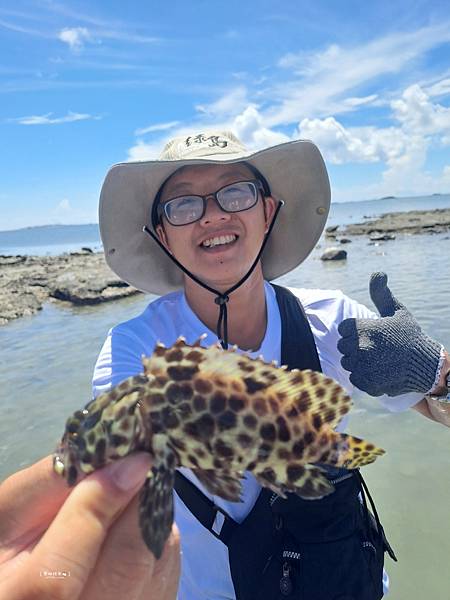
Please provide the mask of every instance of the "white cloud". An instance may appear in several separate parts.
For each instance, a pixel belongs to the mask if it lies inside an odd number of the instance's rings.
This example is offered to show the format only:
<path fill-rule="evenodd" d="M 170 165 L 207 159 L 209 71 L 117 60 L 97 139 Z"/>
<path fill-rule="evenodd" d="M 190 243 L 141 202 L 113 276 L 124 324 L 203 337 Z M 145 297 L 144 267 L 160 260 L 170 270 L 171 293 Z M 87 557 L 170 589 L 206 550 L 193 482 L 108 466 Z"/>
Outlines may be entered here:
<path fill-rule="evenodd" d="M 243 110 L 249 103 L 247 96 L 247 89 L 243 86 L 238 86 L 225 94 L 215 102 L 203 105 L 198 105 L 195 107 L 197 111 L 215 119 L 226 117 L 233 116 Z"/>
<path fill-rule="evenodd" d="M 249 149 L 255 150 L 300 137 L 314 140 L 330 164 L 363 163 L 379 163 L 383 172 L 376 183 L 347 190 L 352 199 L 382 196 L 427 193 L 443 187 L 450 176 L 450 167 L 437 176 L 427 171 L 428 151 L 437 144 L 450 144 L 450 110 L 436 99 L 450 93 L 449 72 L 442 73 L 441 77 L 411 85 L 411 67 L 429 51 L 450 42 L 450 23 L 442 23 L 414 31 L 391 34 L 350 48 L 333 45 L 316 53 L 288 54 L 279 60 L 285 81 L 272 77 L 275 84 L 265 82 L 263 87 L 250 80 L 246 72 L 236 72 L 233 77 L 242 81 L 212 103 L 195 106 L 199 114 L 192 123 L 152 125 L 135 132 L 139 134 L 175 129 L 170 136 L 202 129 L 232 129 Z M 376 120 L 364 126 L 347 126 L 339 115 L 366 110 L 373 106 L 383 109 L 383 126 L 379 127 Z M 154 159 L 159 155 L 163 145 L 163 138 L 148 145 L 140 141 L 129 150 L 130 160 Z M 409 83 L 398 90 L 384 90 L 378 86 L 379 77 L 396 75 L 394 85 L 399 86 L 406 71 Z M 292 129 L 286 134 L 286 126 Z"/>
<path fill-rule="evenodd" d="M 353 91 L 370 83 L 380 76 L 402 73 L 412 62 L 420 58 L 428 51 L 450 41 L 450 29 L 448 21 L 437 25 L 422 28 L 416 31 L 391 34 L 360 45 L 346 48 L 333 45 L 320 52 L 310 53 L 288 54 L 280 59 L 278 65 L 284 69 L 293 72 L 293 79 L 275 84 L 266 94 L 274 100 L 271 107 L 265 112 L 266 125 L 270 127 L 300 121 L 304 118 L 310 118 L 341 114 L 356 108 L 347 100 Z"/>
<path fill-rule="evenodd" d="M 426 91 L 430 97 L 446 95 L 450 94 L 450 78 L 444 78 L 429 86 Z"/>
<path fill-rule="evenodd" d="M 68 214 L 66 213 L 71 213 L 72 211 L 72 207 L 68 198 L 65 198 L 59 202 L 55 209 L 55 210 L 56 215 L 61 215 L 63 216 Z"/>
<path fill-rule="evenodd" d="M 67 18 L 79 22 L 87 23 L 94 33 L 96 38 L 109 38 L 134 43 L 140 43 L 144 44 L 161 42 L 161 38 L 136 33 L 139 28 L 146 27 L 141 23 L 133 23 L 129 22 L 125 23 L 122 19 L 105 19 L 94 17 L 89 14 L 80 12 L 80 10 L 71 8 L 61 3 L 52 2 L 46 4 L 46 9 L 58 15 L 62 15 Z M 78 27 L 72 29 L 86 29 Z"/>
<path fill-rule="evenodd" d="M 8 120 L 11 122 L 16 122 L 22 125 L 40 125 L 59 124 L 63 123 L 87 120 L 97 120 L 101 119 L 101 116 L 97 116 L 86 114 L 76 113 L 69 111 L 66 116 L 53 118 L 50 116 L 54 113 L 48 113 L 44 115 L 39 115 L 27 116 Z"/>
<path fill-rule="evenodd" d="M 95 223 L 98 219 L 97 205 L 98 200 L 95 194 L 90 198 L 85 198 L 81 195 L 76 198 L 72 199 L 65 197 L 55 203 L 48 211 L 36 216 L 33 223 L 28 223 L 34 225 L 50 223 L 59 224 L 72 224 Z"/>
<path fill-rule="evenodd" d="M 76 52 L 80 51 L 85 41 L 91 40 L 91 36 L 87 28 L 83 27 L 76 27 L 72 28 L 64 28 L 59 32 L 58 37 L 62 42 L 67 43 L 72 51 Z"/>
<path fill-rule="evenodd" d="M 129 162 L 140 161 L 153 160 L 158 159 L 162 151 L 163 147 L 163 142 L 147 143 L 143 142 L 142 140 L 138 140 L 138 142 L 128 150 L 128 156 L 126 160 Z"/>
<path fill-rule="evenodd" d="M 135 135 L 143 135 L 149 133 L 168 130 L 176 127 L 181 123 L 178 121 L 173 121 L 169 122 L 156 124 L 135 130 Z"/>
<path fill-rule="evenodd" d="M 443 191 L 447 190 L 447 193 L 450 193 L 450 165 L 446 165 L 448 166 L 445 166 L 442 172 L 442 182 L 444 187 Z"/>
<path fill-rule="evenodd" d="M 427 153 L 434 136 L 442 143 L 450 143 L 450 109 L 431 102 L 427 94 L 416 84 L 407 88 L 399 99 L 391 101 L 392 115 L 395 125 L 383 128 L 377 128 L 372 126 L 358 127 L 346 127 L 332 116 L 322 119 L 303 119 L 299 125 L 298 132 L 300 137 L 313 140 L 321 149 L 327 161 L 333 164 L 341 164 L 351 162 L 385 162 L 387 167 L 383 174 L 384 182 L 393 186 L 397 192 L 401 187 L 410 186 L 419 178 L 422 184 L 425 180 L 423 170 L 427 157 Z M 427 178 L 428 185 L 432 183 Z"/>
<path fill-rule="evenodd" d="M 348 107 L 352 109 L 358 108 L 362 106 L 366 106 L 372 104 L 376 101 L 378 97 L 375 93 L 371 95 L 362 97 L 351 97 L 343 99 L 343 106 Z"/>
<path fill-rule="evenodd" d="M 289 141 L 290 138 L 285 134 L 271 130 L 265 127 L 263 118 L 255 106 L 247 106 L 243 112 L 235 117 L 231 125 L 231 130 L 235 132 L 240 140 L 249 148 L 254 150 L 284 142 Z"/>
<path fill-rule="evenodd" d="M 450 109 L 438 104 L 433 104 L 428 95 L 419 85 L 415 84 L 407 88 L 403 93 L 401 99 L 395 100 L 390 103 L 393 110 L 394 116 L 401 124 L 403 129 L 413 134 L 424 136 L 437 135 L 444 142 L 449 139 L 450 133 Z"/>
<path fill-rule="evenodd" d="M 33 29 L 19 25 L 0 19 L 0 26 L 9 30 L 33 36 L 45 38 L 50 38 L 50 35 L 40 30 Z"/>
<path fill-rule="evenodd" d="M 311 140 L 318 145 L 328 162 L 335 164 L 340 164 L 348 162 L 372 162 L 380 160 L 373 145 L 367 145 L 364 141 L 361 136 L 356 135 L 346 128 L 333 117 L 329 117 L 325 119 L 304 119 L 299 123 L 298 133 L 300 138 Z"/>

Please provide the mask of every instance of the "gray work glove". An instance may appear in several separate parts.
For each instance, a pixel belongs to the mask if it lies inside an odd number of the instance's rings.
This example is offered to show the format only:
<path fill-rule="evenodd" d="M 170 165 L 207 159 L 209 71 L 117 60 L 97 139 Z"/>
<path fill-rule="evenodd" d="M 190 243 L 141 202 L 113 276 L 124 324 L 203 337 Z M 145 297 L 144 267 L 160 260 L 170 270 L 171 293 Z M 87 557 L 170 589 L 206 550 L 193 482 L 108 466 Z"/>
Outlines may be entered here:
<path fill-rule="evenodd" d="M 384 394 L 395 396 L 410 392 L 427 393 L 434 385 L 440 358 L 442 345 L 424 334 L 416 320 L 409 312 L 394 296 L 387 285 L 387 275 L 383 273 L 373 273 L 370 282 L 370 297 L 381 315 L 380 319 L 359 319 L 351 318 L 343 320 L 337 329 L 342 337 L 338 342 L 337 349 L 344 355 L 341 361 L 343 368 L 351 372 L 350 380 L 356 387 L 372 396 L 380 396 Z"/>

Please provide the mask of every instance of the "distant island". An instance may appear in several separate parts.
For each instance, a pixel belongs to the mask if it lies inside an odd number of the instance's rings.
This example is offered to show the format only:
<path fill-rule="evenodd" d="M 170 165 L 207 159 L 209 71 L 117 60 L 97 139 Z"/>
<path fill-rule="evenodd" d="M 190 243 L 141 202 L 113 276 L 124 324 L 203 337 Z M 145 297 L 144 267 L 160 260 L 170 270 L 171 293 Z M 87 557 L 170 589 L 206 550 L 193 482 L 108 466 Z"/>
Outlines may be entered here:
<path fill-rule="evenodd" d="M 53 225 L 31 226 L 19 229 L 0 231 L 0 246 L 29 246 L 48 245 L 70 243 L 99 243 L 100 239 L 99 224 L 86 224 L 84 225 Z"/>

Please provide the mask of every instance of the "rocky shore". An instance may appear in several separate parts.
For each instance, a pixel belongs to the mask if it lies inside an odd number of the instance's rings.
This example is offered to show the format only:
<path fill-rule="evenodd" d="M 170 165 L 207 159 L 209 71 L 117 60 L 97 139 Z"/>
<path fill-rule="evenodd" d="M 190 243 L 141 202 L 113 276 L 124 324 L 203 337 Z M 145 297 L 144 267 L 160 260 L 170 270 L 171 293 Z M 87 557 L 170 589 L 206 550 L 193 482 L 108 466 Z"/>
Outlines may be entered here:
<path fill-rule="evenodd" d="M 31 315 L 40 310 L 46 301 L 68 302 L 74 305 L 91 305 L 113 300 L 140 293 L 118 278 L 105 263 L 103 253 L 94 253 L 87 249 L 85 251 L 57 256 L 10 256 L 0 255 L 0 326 L 22 316 Z"/>
<path fill-rule="evenodd" d="M 332 232 L 327 229 L 327 233 L 339 234 L 339 236 L 350 236 L 361 235 L 378 236 L 401 234 L 432 234 L 446 232 L 450 230 L 450 209 L 435 209 L 428 211 L 411 211 L 399 213 L 386 213 L 374 219 L 369 219 L 361 223 L 352 224 L 337 228 Z"/>
<path fill-rule="evenodd" d="M 74 305 L 91 305 L 123 298 L 139 292 L 121 280 L 109 269 L 104 260 L 103 253 L 94 253 L 87 248 L 80 252 L 47 257 L 29 256 L 10 256 L 0 255 L 0 326 L 22 316 L 31 315 L 40 310 L 45 302 L 49 301 L 70 303 Z M 393 240 L 399 235 L 426 234 L 436 234 L 450 231 L 450 209 L 436 209 L 428 211 L 412 211 L 400 213 L 387 213 L 376 218 L 369 218 L 363 222 L 349 225 L 327 227 L 325 234 L 326 240 L 342 244 L 351 242 L 351 237 L 365 235 L 370 243 Z M 323 255 L 323 260 L 341 260 L 346 258 L 347 254 L 341 247 L 327 249 L 328 255 Z"/>

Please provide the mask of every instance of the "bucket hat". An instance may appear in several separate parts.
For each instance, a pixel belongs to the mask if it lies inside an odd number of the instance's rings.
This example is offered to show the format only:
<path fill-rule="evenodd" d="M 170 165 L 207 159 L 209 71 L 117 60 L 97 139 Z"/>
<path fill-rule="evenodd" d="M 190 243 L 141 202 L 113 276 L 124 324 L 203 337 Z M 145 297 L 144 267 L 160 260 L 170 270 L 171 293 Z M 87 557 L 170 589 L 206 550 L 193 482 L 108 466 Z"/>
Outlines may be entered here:
<path fill-rule="evenodd" d="M 139 290 L 159 295 L 179 289 L 183 286 L 183 273 L 153 240 L 142 230 L 144 226 L 151 227 L 152 206 L 161 185 L 180 168 L 188 165 L 221 164 L 244 162 L 253 166 L 263 175 L 268 182 L 273 198 L 285 201 L 261 257 L 264 279 L 272 280 L 294 269 L 310 254 L 324 229 L 330 206 L 330 187 L 325 165 L 319 150 L 312 141 L 300 140 L 279 144 L 256 152 L 248 150 L 231 131 L 208 131 L 175 138 L 167 143 L 159 159 L 146 161 L 121 163 L 112 167 L 107 174 L 101 190 L 99 209 L 99 226 L 107 264 L 122 279 Z"/>

